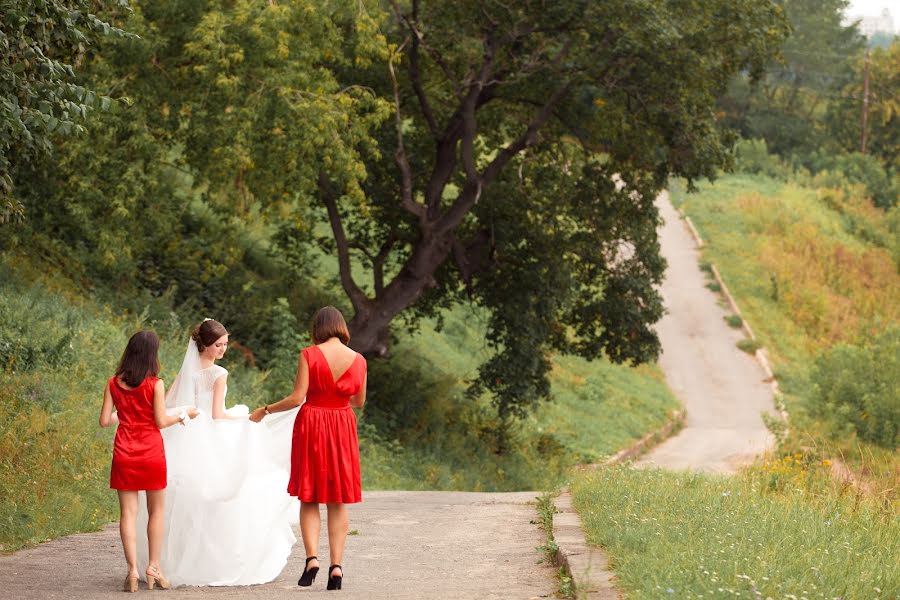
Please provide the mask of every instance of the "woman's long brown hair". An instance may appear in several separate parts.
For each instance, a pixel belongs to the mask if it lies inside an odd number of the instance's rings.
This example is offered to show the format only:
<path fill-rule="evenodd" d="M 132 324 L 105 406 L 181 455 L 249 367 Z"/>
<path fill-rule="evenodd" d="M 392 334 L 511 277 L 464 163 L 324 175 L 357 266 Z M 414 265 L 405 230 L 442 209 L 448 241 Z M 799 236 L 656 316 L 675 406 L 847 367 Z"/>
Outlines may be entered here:
<path fill-rule="evenodd" d="M 149 376 L 157 376 L 160 370 L 160 365 L 158 356 L 159 338 L 153 331 L 139 331 L 130 338 L 122 356 L 115 374 L 119 379 L 131 388 L 136 388 Z"/>

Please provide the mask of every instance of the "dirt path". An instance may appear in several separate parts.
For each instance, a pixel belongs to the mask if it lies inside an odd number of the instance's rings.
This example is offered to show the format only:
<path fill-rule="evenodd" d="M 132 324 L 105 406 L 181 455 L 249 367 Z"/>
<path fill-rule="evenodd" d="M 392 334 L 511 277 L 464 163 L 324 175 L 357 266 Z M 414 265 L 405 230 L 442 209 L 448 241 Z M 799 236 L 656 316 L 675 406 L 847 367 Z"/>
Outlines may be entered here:
<path fill-rule="evenodd" d="M 544 532 L 531 522 L 537 520 L 533 493 L 369 492 L 362 503 L 350 508 L 351 529 L 359 533 L 348 537 L 345 558 L 345 581 L 338 599 L 510 599 L 551 598 L 556 587 L 555 569 L 540 561 L 543 555 L 535 549 L 544 542 Z M 0 559 L 0 598 L 23 600 L 38 599 L 125 598 L 120 589 L 125 569 L 116 525 L 97 533 L 68 536 Z M 259 598 L 337 597 L 326 593 L 324 567 L 311 588 L 299 588 L 295 583 L 303 567 L 303 545 L 298 541 L 286 568 L 275 582 L 254 587 L 178 588 L 161 594 L 173 598 Z M 324 524 L 320 551 L 323 567 L 329 563 Z"/>
<path fill-rule="evenodd" d="M 762 412 L 775 412 L 772 390 L 764 380 L 766 375 L 753 358 L 737 348 L 736 344 L 743 336 L 740 330 L 729 327 L 724 319 L 728 312 L 720 306 L 716 295 L 705 287 L 707 280 L 698 265 L 699 254 L 693 240 L 669 200 L 668 194 L 664 192 L 656 203 L 665 222 L 660 231 L 662 252 L 670 264 L 662 288 L 668 313 L 656 326 L 664 351 L 659 361 L 669 385 L 687 409 L 687 426 L 677 435 L 654 449 L 638 463 L 674 469 L 694 469 L 710 472 L 727 473 L 752 460 L 754 456 L 772 445 L 773 441 L 760 416 Z"/>

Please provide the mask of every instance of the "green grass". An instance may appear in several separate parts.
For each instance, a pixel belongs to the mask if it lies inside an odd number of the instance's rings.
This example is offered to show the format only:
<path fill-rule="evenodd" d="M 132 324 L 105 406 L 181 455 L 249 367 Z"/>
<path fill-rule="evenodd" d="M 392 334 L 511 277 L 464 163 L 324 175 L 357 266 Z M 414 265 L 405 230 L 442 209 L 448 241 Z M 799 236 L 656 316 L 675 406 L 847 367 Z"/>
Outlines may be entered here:
<path fill-rule="evenodd" d="M 578 477 L 571 486 L 575 505 L 581 517 L 588 541 L 606 548 L 620 587 L 628 598 L 829 598 L 900 598 L 900 523 L 894 514 L 862 499 L 847 488 L 833 490 L 821 466 L 790 460 L 739 476 L 721 477 L 632 469 L 624 467 L 601 469 Z"/>

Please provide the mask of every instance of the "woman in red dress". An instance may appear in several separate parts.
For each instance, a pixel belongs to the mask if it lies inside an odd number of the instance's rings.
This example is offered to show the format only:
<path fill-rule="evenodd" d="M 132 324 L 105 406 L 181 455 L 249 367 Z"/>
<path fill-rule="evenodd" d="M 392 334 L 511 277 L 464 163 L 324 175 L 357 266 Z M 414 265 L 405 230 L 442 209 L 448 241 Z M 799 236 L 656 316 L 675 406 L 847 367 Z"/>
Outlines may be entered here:
<path fill-rule="evenodd" d="M 117 490 L 120 504 L 120 534 L 129 571 L 124 582 L 124 591 L 137 592 L 138 573 L 136 562 L 136 519 L 139 490 L 146 490 L 149 516 L 148 533 L 150 563 L 145 573 L 150 590 L 157 584 L 162 588 L 169 588 L 169 582 L 159 571 L 159 559 L 163 525 L 163 507 L 166 482 L 166 461 L 161 429 L 197 416 L 196 408 L 175 417 L 166 414 L 164 383 L 157 377 L 160 367 L 158 357 L 159 340 L 155 333 L 141 330 L 130 338 L 114 376 L 110 378 L 105 389 L 99 422 L 103 428 L 118 423 L 114 445 L 110 481 L 110 487 Z"/>
<path fill-rule="evenodd" d="M 362 407 L 365 401 L 367 364 L 363 356 L 348 348 L 349 332 L 342 314 L 335 307 L 326 307 L 319 310 L 313 320 L 311 332 L 314 345 L 301 350 L 294 389 L 288 396 L 274 404 L 256 409 L 249 417 L 257 423 L 268 414 L 288 410 L 303 403 L 295 421 L 292 446 L 291 471 L 287 492 L 301 500 L 300 519 L 301 533 L 306 553 L 306 567 L 297 584 L 304 587 L 312 584 L 319 570 L 317 555 L 320 525 L 319 503 L 326 503 L 331 565 L 329 569 L 327 589 L 341 589 L 343 571 L 341 563 L 349 522 L 346 504 L 360 502 L 362 498 L 356 419 L 351 407 Z"/>

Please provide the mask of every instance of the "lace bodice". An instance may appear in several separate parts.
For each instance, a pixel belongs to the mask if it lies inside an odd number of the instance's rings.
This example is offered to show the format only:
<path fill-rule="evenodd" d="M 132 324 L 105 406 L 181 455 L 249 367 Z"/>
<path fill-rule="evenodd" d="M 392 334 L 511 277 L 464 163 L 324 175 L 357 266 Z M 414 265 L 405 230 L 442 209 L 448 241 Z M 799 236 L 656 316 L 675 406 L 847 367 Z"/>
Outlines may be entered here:
<path fill-rule="evenodd" d="M 194 375 L 194 389 L 197 408 L 208 414 L 212 415 L 213 389 L 215 381 L 224 375 L 227 375 L 228 371 L 222 367 L 215 364 L 207 368 L 197 371 Z M 225 391 L 227 395 L 227 385 Z"/>

